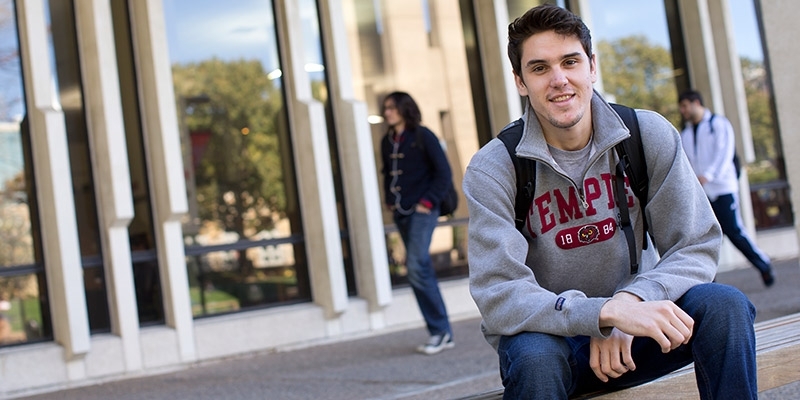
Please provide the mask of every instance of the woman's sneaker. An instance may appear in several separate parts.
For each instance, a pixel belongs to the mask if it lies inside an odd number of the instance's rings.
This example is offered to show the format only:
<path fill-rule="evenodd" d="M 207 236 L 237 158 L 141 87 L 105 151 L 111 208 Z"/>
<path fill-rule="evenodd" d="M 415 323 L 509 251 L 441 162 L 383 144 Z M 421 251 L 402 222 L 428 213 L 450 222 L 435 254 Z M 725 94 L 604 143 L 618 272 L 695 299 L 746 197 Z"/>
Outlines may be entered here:
<path fill-rule="evenodd" d="M 430 337 L 427 343 L 418 347 L 417 350 L 421 353 L 429 355 L 437 354 L 438 353 L 445 349 L 449 349 L 454 347 L 454 342 L 453 342 L 451 334 L 447 333 L 443 333 L 445 334 L 434 335 Z"/>

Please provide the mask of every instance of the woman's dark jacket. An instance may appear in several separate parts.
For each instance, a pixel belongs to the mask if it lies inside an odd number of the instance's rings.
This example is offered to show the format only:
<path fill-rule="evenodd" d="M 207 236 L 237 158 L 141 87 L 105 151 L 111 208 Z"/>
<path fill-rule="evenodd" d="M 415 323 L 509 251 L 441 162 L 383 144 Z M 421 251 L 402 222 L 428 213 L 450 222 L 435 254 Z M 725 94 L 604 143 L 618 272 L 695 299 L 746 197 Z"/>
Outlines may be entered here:
<path fill-rule="evenodd" d="M 381 155 L 382 153 L 385 203 L 390 206 L 398 206 L 397 201 L 399 197 L 399 206 L 404 210 L 413 210 L 417 204 L 429 202 L 433 207 L 438 209 L 442 199 L 445 197 L 452 178 L 451 170 L 445 154 L 435 134 L 425 127 L 421 126 L 411 130 L 406 130 L 399 138 L 399 145 L 395 153 L 394 148 L 394 141 L 390 133 L 384 136 L 381 145 Z M 397 177 L 392 191 L 392 183 L 395 173 Z"/>

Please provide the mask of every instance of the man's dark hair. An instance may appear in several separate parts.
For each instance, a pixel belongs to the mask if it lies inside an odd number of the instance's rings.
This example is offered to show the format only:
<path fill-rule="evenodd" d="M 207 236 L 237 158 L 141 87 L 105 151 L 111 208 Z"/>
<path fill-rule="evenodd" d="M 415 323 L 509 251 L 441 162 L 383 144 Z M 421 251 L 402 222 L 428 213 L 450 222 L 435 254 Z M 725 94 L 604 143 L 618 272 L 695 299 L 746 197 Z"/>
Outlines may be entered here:
<path fill-rule="evenodd" d="M 682 92 L 679 96 L 678 101 L 681 102 L 687 100 L 691 102 L 698 101 L 701 106 L 703 106 L 703 102 L 702 95 L 698 91 L 691 89 Z"/>
<path fill-rule="evenodd" d="M 386 100 L 390 99 L 393 100 L 394 104 L 404 121 L 406 130 L 412 130 L 420 126 L 421 122 L 421 112 L 417 104 L 411 96 L 405 92 L 397 91 L 391 93 L 386 96 L 381 107 L 381 113 L 385 112 L 385 106 Z"/>
<path fill-rule="evenodd" d="M 591 59 L 592 51 L 591 36 L 588 28 L 578 16 L 563 8 L 550 4 L 546 4 L 532 8 L 508 25 L 508 55 L 515 73 L 521 77 L 522 43 L 532 35 L 548 31 L 553 31 L 558 34 L 568 36 L 574 36 L 579 39 L 587 56 Z"/>

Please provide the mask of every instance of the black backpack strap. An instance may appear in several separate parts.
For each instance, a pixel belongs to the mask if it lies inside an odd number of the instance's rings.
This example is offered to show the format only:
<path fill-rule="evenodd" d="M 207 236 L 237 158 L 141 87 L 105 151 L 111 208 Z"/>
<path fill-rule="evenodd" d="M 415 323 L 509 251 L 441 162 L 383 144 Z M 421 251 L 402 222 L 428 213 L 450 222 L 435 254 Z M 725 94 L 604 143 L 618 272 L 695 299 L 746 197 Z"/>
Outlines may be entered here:
<path fill-rule="evenodd" d="M 643 146 L 637 117 L 634 109 L 616 104 L 610 104 L 621 118 L 630 131 L 630 138 L 622 141 L 616 145 L 616 150 L 620 160 L 616 170 L 617 179 L 620 183 L 619 188 L 615 189 L 615 199 L 620 216 L 621 227 L 626 235 L 631 255 L 631 274 L 638 273 L 638 264 L 635 253 L 635 241 L 629 215 L 624 188 L 624 178 L 623 173 L 628 176 L 630 187 L 640 203 L 644 230 L 642 248 L 647 250 L 647 235 L 649 227 L 645 212 L 649 187 L 649 180 Z"/>
<path fill-rule="evenodd" d="M 640 202 L 645 233 L 643 237 L 643 249 L 647 249 L 647 239 L 648 225 L 644 209 L 646 205 L 649 186 L 649 180 L 637 117 L 634 109 L 621 105 L 611 104 L 630 131 L 631 137 L 621 142 L 615 147 L 620 160 L 616 169 L 617 178 L 614 182 L 614 195 L 617 208 L 620 213 L 620 222 L 628 244 L 631 266 L 631 274 L 638 273 L 639 266 L 636 255 L 636 245 L 625 194 L 624 175 L 628 176 L 631 188 Z M 521 138 L 523 131 L 523 121 L 519 119 L 506 126 L 500 133 L 498 137 L 504 144 L 514 166 L 517 185 L 517 192 L 515 200 L 515 224 L 517 229 L 522 231 L 533 196 L 535 188 L 536 161 L 516 156 L 516 148 Z"/>
<path fill-rule="evenodd" d="M 620 225 L 626 238 L 629 251 L 630 263 L 630 274 L 633 275 L 638 272 L 639 267 L 636 250 L 635 236 L 633 230 L 627 205 L 627 197 L 625 194 L 624 175 L 624 171 L 628 165 L 627 161 L 627 157 L 622 157 L 616 167 L 616 176 L 613 183 L 615 201 L 620 217 Z"/>
<path fill-rule="evenodd" d="M 498 137 L 504 144 L 515 168 L 517 191 L 515 199 L 515 226 L 520 232 L 524 227 L 525 222 L 530 205 L 532 203 L 535 185 L 535 176 L 536 164 L 534 160 L 516 157 L 516 148 L 521 138 L 523 131 L 523 122 L 521 118 L 504 127 Z"/>
<path fill-rule="evenodd" d="M 716 117 L 716 113 L 712 113 L 710 118 L 709 121 L 709 126 L 711 135 L 713 135 L 715 132 L 713 124 L 714 118 Z"/>

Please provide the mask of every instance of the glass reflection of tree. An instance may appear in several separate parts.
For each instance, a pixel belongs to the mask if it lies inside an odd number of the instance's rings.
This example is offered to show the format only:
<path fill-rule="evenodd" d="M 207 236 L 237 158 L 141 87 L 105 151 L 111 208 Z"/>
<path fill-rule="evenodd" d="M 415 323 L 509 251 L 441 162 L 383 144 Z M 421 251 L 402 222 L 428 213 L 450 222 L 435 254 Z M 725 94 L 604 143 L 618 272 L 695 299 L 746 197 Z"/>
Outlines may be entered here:
<path fill-rule="evenodd" d="M 663 115 L 676 126 L 680 126 L 680 116 L 677 105 L 677 92 L 675 88 L 671 53 L 667 48 L 650 42 L 645 36 L 635 35 L 611 41 L 602 40 L 597 44 L 598 65 L 602 73 L 604 91 L 614 96 L 614 101 L 628 106 L 653 110 Z"/>
<path fill-rule="evenodd" d="M 193 161 L 200 232 L 235 232 L 240 239 L 252 237 L 259 232 L 273 229 L 275 225 L 286 213 L 286 200 L 278 131 L 279 115 L 282 111 L 282 97 L 279 88 L 269 79 L 260 62 L 243 60 L 227 62 L 215 58 L 204 62 L 173 66 L 176 98 L 181 99 L 203 96 L 207 101 L 195 103 L 187 106 L 184 122 L 190 134 L 207 136 L 193 144 Z M 244 274 L 253 269 L 243 250 L 237 259 Z"/>
<path fill-rule="evenodd" d="M 0 220 L 2 224 L 0 231 L 0 267 L 32 264 L 34 261 L 29 210 L 25 188 L 24 173 L 20 172 L 12 178 L 2 183 L 3 187 L 0 191 Z M 23 301 L 27 304 L 29 300 L 38 298 L 38 290 L 35 275 L 30 274 L 10 277 L 0 279 L 0 301 L 11 301 L 19 314 L 17 321 L 27 321 L 30 316 L 26 316 Z"/>
<path fill-rule="evenodd" d="M 741 58 L 742 68 L 744 79 L 744 86 L 747 100 L 755 157 L 755 163 L 748 166 L 748 177 L 751 184 L 764 183 L 784 179 L 779 153 L 780 143 L 777 137 L 771 105 L 771 93 L 767 74 L 762 61 L 745 58 Z"/>
<path fill-rule="evenodd" d="M 645 36 L 631 36 L 612 41 L 600 41 L 597 46 L 599 55 L 598 64 L 604 73 L 603 78 L 604 91 L 614 95 L 615 101 L 630 106 L 654 110 L 662 114 L 677 127 L 681 127 L 681 118 L 677 108 L 677 95 L 674 85 L 671 57 L 668 49 L 648 42 Z M 778 154 L 780 145 L 776 137 L 770 101 L 771 95 L 763 62 L 742 57 L 742 67 L 754 148 L 757 162 L 748 166 L 748 176 L 751 184 L 769 182 L 781 179 L 781 168 Z"/>
<path fill-rule="evenodd" d="M 0 0 L 0 171 L 0 241 L 0 267 L 27 267 L 35 264 L 33 233 L 31 227 L 30 199 L 29 192 L 32 186 L 27 180 L 29 176 L 23 154 L 24 150 L 23 125 L 21 118 L 24 111 L 19 54 L 13 2 L 8 0 Z M 0 279 L 0 301 L 9 302 L 10 310 L 0 310 L 4 317 L 9 318 L 11 332 L 5 332 L 10 336 L 0 337 L 0 344 L 29 340 L 38 337 L 41 318 L 38 306 L 38 284 L 35 274 L 16 272 L 8 269 Z"/>
<path fill-rule="evenodd" d="M 28 206 L 24 173 L 21 171 L 10 179 L 2 183 L 2 190 L 0 190 L 0 219 L 3 223 L 0 231 L 2 235 L 2 243 L 0 243 L 0 266 L 30 264 L 34 262 Z"/>

